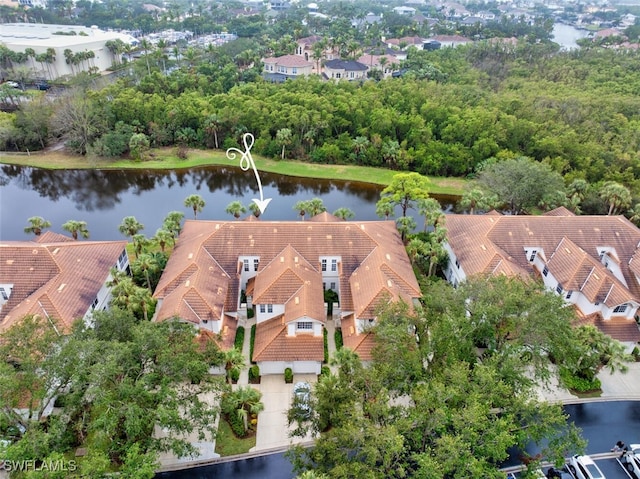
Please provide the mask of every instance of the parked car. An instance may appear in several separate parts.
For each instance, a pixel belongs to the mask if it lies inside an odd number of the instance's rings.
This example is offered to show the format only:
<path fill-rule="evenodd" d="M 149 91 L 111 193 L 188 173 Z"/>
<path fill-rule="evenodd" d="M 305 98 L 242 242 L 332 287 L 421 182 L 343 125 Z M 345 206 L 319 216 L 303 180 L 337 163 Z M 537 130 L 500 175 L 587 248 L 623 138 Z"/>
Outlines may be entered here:
<path fill-rule="evenodd" d="M 18 82 L 12 81 L 7 81 L 6 84 L 11 87 L 16 88 L 20 88 L 20 86 Z"/>
<path fill-rule="evenodd" d="M 51 87 L 49 83 L 45 81 L 40 81 L 35 83 L 35 85 L 38 90 L 45 91 L 50 89 Z"/>
<path fill-rule="evenodd" d="M 310 404 L 311 386 L 308 382 L 299 382 L 294 385 L 293 390 L 293 407 L 301 416 L 305 417 L 309 417 L 311 412 Z"/>
<path fill-rule="evenodd" d="M 621 466 L 625 468 L 629 472 L 636 476 L 634 477 L 640 478 L 640 444 L 631 444 L 628 451 L 624 452 L 621 457 L 617 459 Z"/>
<path fill-rule="evenodd" d="M 545 477 L 548 479 L 573 479 L 573 476 L 569 472 L 565 466 L 561 469 L 555 469 L 554 467 L 550 467 L 547 471 Z"/>
<path fill-rule="evenodd" d="M 606 479 L 604 475 L 592 459 L 588 456 L 573 455 L 569 460 L 568 468 L 572 475 L 577 479 Z"/>

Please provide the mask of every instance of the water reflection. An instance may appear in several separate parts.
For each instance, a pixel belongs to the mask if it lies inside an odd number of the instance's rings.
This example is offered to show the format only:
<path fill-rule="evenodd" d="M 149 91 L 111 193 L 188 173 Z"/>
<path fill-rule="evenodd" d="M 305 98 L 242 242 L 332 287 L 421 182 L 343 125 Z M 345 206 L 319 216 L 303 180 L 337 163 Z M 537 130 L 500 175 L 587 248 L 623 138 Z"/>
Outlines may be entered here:
<path fill-rule="evenodd" d="M 120 239 L 117 227 L 124 216 L 133 215 L 146 226 L 144 233 L 151 236 L 159 228 L 166 213 L 173 210 L 182 210 L 188 217 L 191 211 L 183 206 L 184 198 L 193 193 L 201 194 L 207 203 L 200 219 L 231 219 L 224 209 L 230 201 L 239 200 L 246 206 L 259 194 L 253 175 L 232 167 L 205 167 L 171 171 L 142 170 L 48 170 L 8 165 L 0 167 L 0 195 L 2 202 L 0 213 L 0 238 L 7 240 L 26 239 L 22 230 L 29 216 L 43 216 L 53 223 L 53 231 L 61 231 L 60 226 L 69 219 L 87 221 L 92 239 Z M 356 214 L 356 219 L 365 220 L 378 219 L 374 210 L 381 190 L 380 186 L 350 181 L 337 181 L 289 177 L 275 174 L 261 173 L 265 198 L 273 198 L 264 218 L 270 220 L 292 220 L 297 218 L 293 205 L 300 200 L 321 197 L 329 212 L 341 207 L 351 208 Z M 449 209 L 453 200 L 451 197 L 440 197 L 445 209 Z"/>

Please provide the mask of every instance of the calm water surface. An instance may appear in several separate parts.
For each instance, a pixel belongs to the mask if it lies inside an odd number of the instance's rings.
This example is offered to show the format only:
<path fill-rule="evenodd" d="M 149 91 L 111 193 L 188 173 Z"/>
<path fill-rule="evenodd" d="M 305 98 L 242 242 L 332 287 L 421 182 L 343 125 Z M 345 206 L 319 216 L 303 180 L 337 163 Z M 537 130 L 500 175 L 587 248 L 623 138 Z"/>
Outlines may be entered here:
<path fill-rule="evenodd" d="M 175 171 L 105 170 L 51 170 L 3 165 L 0 169 L 0 240 L 23 240 L 29 238 L 23 231 L 30 216 L 42 216 L 51 222 L 53 231 L 62 232 L 61 225 L 70 219 L 86 221 L 92 239 L 103 240 L 122 239 L 117 227 L 125 216 L 134 215 L 145 227 L 142 233 L 153 236 L 168 212 L 175 210 L 183 211 L 188 219 L 193 217 L 193 212 L 182 204 L 189 194 L 200 194 L 207 204 L 198 218 L 211 220 L 232 219 L 224 210 L 231 201 L 239 200 L 247 207 L 259 194 L 253 173 L 230 167 L 206 167 Z M 375 203 L 379 200 L 380 186 L 357 182 L 308 179 L 261 173 L 265 198 L 273 198 L 262 218 L 269 220 L 294 220 L 299 217 L 293 207 L 297 201 L 320 197 L 330 213 L 341 207 L 348 207 L 356 213 L 355 219 L 364 220 L 380 219 L 375 215 Z M 445 209 L 450 209 L 456 197 L 438 197 Z"/>

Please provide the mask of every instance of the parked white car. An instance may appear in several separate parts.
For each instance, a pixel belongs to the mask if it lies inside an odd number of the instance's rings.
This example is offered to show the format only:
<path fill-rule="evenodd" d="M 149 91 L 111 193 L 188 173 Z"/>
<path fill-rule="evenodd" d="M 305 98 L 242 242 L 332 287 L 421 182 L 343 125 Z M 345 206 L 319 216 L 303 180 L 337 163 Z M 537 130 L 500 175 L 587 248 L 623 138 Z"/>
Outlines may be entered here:
<path fill-rule="evenodd" d="M 624 452 L 624 453 L 621 457 L 617 459 L 621 466 L 631 473 L 636 477 L 640 478 L 640 444 L 631 444 L 628 451 Z"/>
<path fill-rule="evenodd" d="M 310 416 L 311 412 L 310 405 L 311 385 L 307 382 L 299 382 L 294 385 L 293 390 L 293 406 L 298 412 L 302 416 L 306 418 Z"/>
<path fill-rule="evenodd" d="M 571 473 L 576 479 L 607 479 L 592 459 L 588 456 L 573 455 L 569 460 L 569 464 L 568 466 Z"/>

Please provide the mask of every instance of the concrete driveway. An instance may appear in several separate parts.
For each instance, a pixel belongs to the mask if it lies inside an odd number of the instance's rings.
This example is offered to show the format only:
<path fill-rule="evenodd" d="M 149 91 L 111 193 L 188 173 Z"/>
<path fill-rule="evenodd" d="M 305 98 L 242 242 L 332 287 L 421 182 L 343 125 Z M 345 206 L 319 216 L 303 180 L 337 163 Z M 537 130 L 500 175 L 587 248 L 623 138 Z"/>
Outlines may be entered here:
<path fill-rule="evenodd" d="M 261 377 L 261 384 L 251 386 L 258 388 L 262 393 L 262 401 L 265 407 L 258 417 L 258 426 L 256 438 L 256 446 L 251 451 L 257 451 L 282 447 L 311 440 L 310 436 L 306 438 L 289 438 L 290 430 L 287 425 L 286 413 L 292 403 L 293 385 L 300 381 L 306 381 L 312 384 L 317 383 L 317 376 L 312 374 L 296 374 L 292 384 L 286 384 L 283 375 L 266 375 Z"/>

